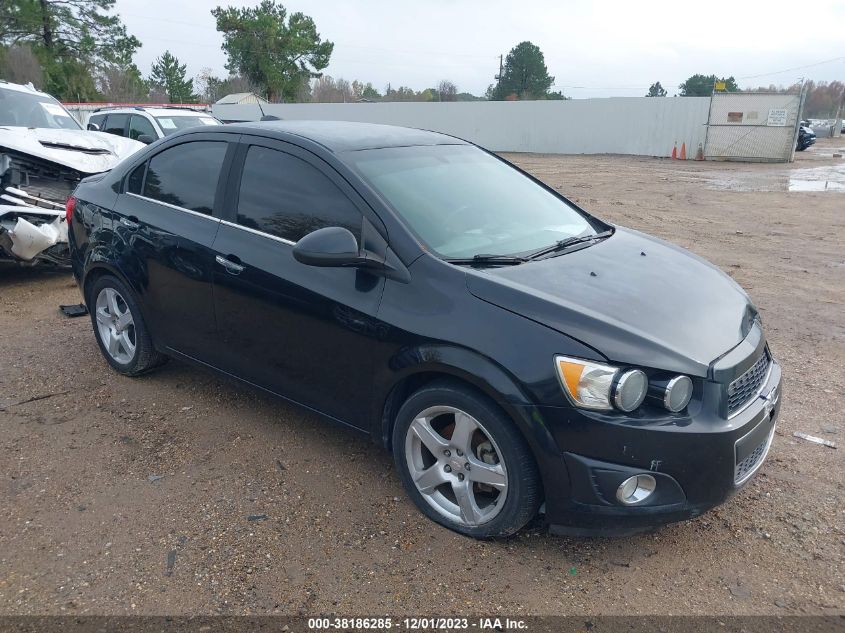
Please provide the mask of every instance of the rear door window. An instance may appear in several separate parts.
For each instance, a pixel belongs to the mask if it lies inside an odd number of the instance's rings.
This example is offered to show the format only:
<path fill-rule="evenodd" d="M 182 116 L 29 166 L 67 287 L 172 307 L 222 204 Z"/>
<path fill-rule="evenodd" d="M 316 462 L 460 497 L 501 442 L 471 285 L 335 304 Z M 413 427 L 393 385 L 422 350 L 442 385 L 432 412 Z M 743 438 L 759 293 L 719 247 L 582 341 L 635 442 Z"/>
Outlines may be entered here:
<path fill-rule="evenodd" d="M 149 136 L 153 139 L 159 138 L 151 122 L 147 118 L 140 115 L 132 115 L 130 119 L 129 137 L 134 140 L 138 140 L 140 136 L 145 135 Z"/>
<path fill-rule="evenodd" d="M 119 136 L 124 136 L 124 132 L 128 115 L 122 114 L 109 114 L 105 122 L 105 127 L 102 131 Z"/>
<path fill-rule="evenodd" d="M 348 229 L 360 240 L 362 215 L 351 201 L 326 175 L 306 161 L 281 151 L 259 146 L 251 146 L 247 153 L 241 178 L 237 211 L 237 223 L 293 242 L 297 241 L 310 232 L 327 226 L 340 226 Z"/>
<path fill-rule="evenodd" d="M 127 192 L 140 195 L 142 192 L 142 188 L 144 176 L 147 164 L 143 163 L 132 171 L 127 181 Z"/>
<path fill-rule="evenodd" d="M 171 147 L 155 155 L 149 162 L 143 193 L 145 197 L 207 215 L 212 215 L 217 186 L 228 145 L 226 141 L 192 141 Z"/>

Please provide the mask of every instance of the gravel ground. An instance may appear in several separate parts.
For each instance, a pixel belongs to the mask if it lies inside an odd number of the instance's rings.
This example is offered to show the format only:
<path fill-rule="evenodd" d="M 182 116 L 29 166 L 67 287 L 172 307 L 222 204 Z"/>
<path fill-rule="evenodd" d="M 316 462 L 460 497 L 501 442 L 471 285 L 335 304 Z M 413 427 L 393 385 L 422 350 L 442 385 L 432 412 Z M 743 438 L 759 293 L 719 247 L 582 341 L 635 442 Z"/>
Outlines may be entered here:
<path fill-rule="evenodd" d="M 141 379 L 126 379 L 109 370 L 96 348 L 89 320 L 61 317 L 56 306 L 81 300 L 70 275 L 13 268 L 0 269 L 0 611 L 5 614 L 437 614 L 842 614 L 845 601 L 845 466 L 845 192 L 786 192 L 791 169 L 842 164 L 831 156 L 836 143 L 822 140 L 793 166 L 702 163 L 612 156 L 587 157 L 518 155 L 508 157 L 603 218 L 667 238 L 718 264 L 748 290 L 761 311 L 773 351 L 784 366 L 785 392 L 781 418 L 769 460 L 750 484 L 725 505 L 697 519 L 626 539 L 573 539 L 548 536 L 537 523 L 507 541 L 477 542 L 458 536 L 425 519 L 405 497 L 388 453 L 357 435 L 284 403 L 177 362 Z M 838 442 L 836 451 L 792 437 L 797 429 Z"/>

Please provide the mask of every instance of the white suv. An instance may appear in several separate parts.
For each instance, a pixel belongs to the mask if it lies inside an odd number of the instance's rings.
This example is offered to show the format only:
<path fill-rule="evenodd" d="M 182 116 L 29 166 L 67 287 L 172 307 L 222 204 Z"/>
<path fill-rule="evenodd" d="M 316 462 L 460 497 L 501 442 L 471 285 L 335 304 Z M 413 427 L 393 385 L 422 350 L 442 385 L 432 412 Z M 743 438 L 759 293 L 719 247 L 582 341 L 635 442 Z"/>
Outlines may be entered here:
<path fill-rule="evenodd" d="M 131 106 L 127 107 L 106 107 L 95 110 L 88 119 L 87 130 L 100 131 L 137 140 L 148 144 L 182 129 L 202 125 L 221 125 L 220 121 L 207 113 L 183 107 L 158 107 Z"/>

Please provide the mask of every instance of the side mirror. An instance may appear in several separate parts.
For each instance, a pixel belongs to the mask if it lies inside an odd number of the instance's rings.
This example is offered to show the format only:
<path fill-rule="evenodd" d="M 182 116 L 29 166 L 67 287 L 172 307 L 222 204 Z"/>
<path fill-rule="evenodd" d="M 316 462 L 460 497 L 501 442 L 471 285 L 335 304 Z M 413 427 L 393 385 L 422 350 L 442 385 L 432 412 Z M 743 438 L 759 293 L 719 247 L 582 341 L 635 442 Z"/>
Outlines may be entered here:
<path fill-rule="evenodd" d="M 136 139 L 140 142 L 145 144 L 149 144 L 153 143 L 155 139 L 151 136 L 150 135 L 142 134 Z"/>
<path fill-rule="evenodd" d="M 296 260 L 306 265 L 324 267 L 333 267 L 367 265 L 368 260 L 366 254 L 360 251 L 356 238 L 349 230 L 341 227 L 326 227 L 312 232 L 300 239 L 293 248 L 293 255 Z"/>
<path fill-rule="evenodd" d="M 100 131 L 100 126 L 95 123 L 88 123 L 87 126 L 87 130 L 90 131 Z"/>

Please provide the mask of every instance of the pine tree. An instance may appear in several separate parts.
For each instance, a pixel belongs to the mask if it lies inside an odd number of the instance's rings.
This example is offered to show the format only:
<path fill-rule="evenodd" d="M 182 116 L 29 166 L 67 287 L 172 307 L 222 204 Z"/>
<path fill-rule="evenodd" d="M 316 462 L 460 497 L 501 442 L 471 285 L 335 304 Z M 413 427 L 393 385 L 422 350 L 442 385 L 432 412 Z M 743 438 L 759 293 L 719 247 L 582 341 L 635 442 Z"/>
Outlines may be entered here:
<path fill-rule="evenodd" d="M 165 92 L 171 103 L 195 103 L 198 99 L 194 92 L 193 79 L 186 79 L 186 64 L 180 64 L 178 59 L 166 50 L 163 55 L 156 60 L 152 67 L 150 82 Z"/>

